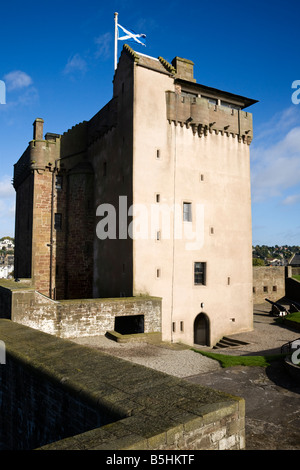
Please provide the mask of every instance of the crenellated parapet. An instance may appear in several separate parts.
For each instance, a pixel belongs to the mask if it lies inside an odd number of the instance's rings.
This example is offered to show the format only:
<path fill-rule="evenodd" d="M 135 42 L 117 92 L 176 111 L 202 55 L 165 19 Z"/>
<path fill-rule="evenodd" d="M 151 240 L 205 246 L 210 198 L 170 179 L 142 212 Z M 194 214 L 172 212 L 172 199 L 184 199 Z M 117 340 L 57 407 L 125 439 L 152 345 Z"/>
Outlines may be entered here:
<path fill-rule="evenodd" d="M 166 93 L 167 113 L 167 117 L 168 121 L 189 128 L 200 137 L 209 135 L 207 133 L 212 133 L 235 137 L 240 141 L 250 145 L 253 135 L 252 114 L 241 109 L 235 109 L 212 103 L 207 99 L 199 97 L 187 98 L 175 92 L 169 91 Z"/>

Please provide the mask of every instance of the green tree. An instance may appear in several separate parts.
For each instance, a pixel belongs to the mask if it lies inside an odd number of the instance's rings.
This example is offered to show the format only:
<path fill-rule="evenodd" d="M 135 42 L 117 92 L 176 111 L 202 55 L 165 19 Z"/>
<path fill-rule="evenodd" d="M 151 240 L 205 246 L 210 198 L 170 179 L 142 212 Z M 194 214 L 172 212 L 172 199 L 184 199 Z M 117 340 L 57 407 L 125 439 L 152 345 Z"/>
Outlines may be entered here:
<path fill-rule="evenodd" d="M 253 266 L 264 266 L 265 264 L 263 260 L 258 258 L 253 258 Z"/>

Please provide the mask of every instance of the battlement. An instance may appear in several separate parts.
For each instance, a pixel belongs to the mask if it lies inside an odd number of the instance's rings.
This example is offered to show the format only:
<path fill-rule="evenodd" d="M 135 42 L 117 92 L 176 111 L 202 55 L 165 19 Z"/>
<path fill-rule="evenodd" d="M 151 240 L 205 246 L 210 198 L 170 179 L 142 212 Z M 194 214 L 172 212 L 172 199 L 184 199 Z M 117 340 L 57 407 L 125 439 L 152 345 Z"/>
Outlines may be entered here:
<path fill-rule="evenodd" d="M 251 143 L 253 135 L 252 114 L 242 110 L 220 104 L 216 104 L 205 98 L 195 96 L 191 97 L 182 95 L 171 91 L 166 92 L 167 114 L 167 119 L 171 122 L 185 126 L 192 129 L 193 133 L 201 137 L 213 132 L 219 134 L 235 137 L 249 145 Z"/>

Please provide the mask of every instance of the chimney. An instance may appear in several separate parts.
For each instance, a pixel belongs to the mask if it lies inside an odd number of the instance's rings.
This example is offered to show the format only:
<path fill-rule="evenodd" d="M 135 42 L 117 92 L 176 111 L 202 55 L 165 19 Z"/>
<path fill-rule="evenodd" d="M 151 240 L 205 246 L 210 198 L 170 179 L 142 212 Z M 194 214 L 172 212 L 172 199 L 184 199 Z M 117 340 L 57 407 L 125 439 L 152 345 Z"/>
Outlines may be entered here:
<path fill-rule="evenodd" d="M 176 71 L 176 78 L 178 78 L 189 81 L 193 82 L 197 82 L 196 81 L 193 77 L 193 72 L 194 62 L 191 61 L 183 58 L 177 57 L 176 57 L 172 60 L 172 64 Z"/>
<path fill-rule="evenodd" d="M 41 118 L 36 118 L 36 119 L 33 124 L 34 128 L 33 136 L 33 140 L 43 140 L 43 128 L 44 120 Z"/>

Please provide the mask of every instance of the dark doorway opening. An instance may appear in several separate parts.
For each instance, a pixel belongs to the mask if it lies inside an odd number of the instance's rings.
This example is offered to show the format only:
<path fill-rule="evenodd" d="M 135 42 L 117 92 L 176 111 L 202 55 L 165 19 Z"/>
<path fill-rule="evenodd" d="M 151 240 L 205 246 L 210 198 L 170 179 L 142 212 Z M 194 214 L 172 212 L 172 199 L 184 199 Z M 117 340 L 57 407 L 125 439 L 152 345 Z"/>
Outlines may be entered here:
<path fill-rule="evenodd" d="M 144 315 L 134 315 L 130 316 L 125 316 L 115 317 L 115 331 L 121 334 L 131 334 L 144 333 Z"/>
<path fill-rule="evenodd" d="M 195 318 L 194 325 L 194 344 L 209 346 L 209 320 L 206 314 L 202 313 L 201 313 Z"/>

